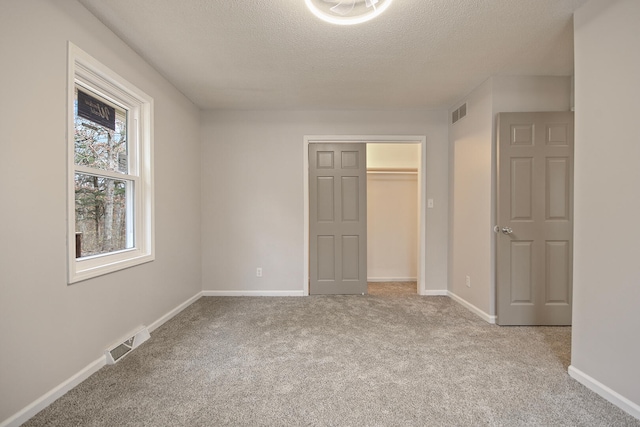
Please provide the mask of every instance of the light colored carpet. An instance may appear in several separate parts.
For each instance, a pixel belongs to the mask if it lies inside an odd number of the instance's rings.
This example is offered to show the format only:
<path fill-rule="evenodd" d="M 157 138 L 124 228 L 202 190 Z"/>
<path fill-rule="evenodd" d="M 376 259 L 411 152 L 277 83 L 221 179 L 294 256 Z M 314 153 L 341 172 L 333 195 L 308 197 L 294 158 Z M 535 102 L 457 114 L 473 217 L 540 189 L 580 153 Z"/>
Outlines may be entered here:
<path fill-rule="evenodd" d="M 204 297 L 154 332 L 151 339 L 115 365 L 105 367 L 29 421 L 26 426 L 224 426 L 521 426 L 640 426 L 638 421 L 571 379 L 566 372 L 570 359 L 570 327 L 501 327 L 488 324 L 446 297 L 418 297 L 414 284 L 372 284 L 368 296 L 260 297 Z"/>

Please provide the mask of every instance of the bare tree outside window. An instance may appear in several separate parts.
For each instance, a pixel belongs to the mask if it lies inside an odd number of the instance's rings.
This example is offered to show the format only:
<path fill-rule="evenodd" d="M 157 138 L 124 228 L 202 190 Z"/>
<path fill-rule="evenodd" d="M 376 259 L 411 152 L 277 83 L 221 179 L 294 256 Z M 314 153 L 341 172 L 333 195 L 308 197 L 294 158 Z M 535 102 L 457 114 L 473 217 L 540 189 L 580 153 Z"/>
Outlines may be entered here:
<path fill-rule="evenodd" d="M 79 233 L 80 257 L 102 254 L 126 249 L 132 245 L 127 238 L 127 229 L 133 225 L 127 223 L 128 191 L 132 190 L 132 184 L 125 179 L 119 180 L 100 175 L 100 171 L 122 173 L 124 177 L 128 173 L 127 150 L 127 111 L 116 107 L 115 130 L 91 121 L 78 115 L 76 104 L 75 125 L 75 165 L 82 167 L 82 172 L 94 169 L 96 174 L 75 172 L 75 215 L 76 233 Z"/>

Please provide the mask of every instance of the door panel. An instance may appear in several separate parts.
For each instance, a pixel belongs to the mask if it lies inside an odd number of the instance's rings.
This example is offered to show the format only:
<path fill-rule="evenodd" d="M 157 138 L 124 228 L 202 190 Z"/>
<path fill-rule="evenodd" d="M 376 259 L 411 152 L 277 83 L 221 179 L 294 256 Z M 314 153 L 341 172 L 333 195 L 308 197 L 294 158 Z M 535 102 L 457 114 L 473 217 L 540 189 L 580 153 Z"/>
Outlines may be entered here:
<path fill-rule="evenodd" d="M 359 177 L 355 176 L 356 177 L 342 177 L 341 199 L 342 207 L 342 222 L 354 222 L 359 221 Z"/>
<path fill-rule="evenodd" d="M 367 292 L 366 255 L 366 144 L 337 144 L 309 144 L 309 167 L 310 257 L 309 261 L 310 271 L 310 294 L 363 294 Z"/>
<path fill-rule="evenodd" d="M 573 113 L 568 112 L 552 113 L 502 113 L 498 115 L 498 132 L 497 221 L 497 305 L 498 323 L 502 325 L 571 325 L 572 265 L 573 135 Z"/>
<path fill-rule="evenodd" d="M 334 236 L 318 236 L 317 241 L 317 278 L 321 281 L 330 281 L 335 280 L 335 240 Z"/>
<path fill-rule="evenodd" d="M 570 272 L 567 268 L 570 263 L 569 241 L 548 241 L 546 251 L 546 287 L 546 303 L 557 304 L 568 304 L 570 300 Z"/>
<path fill-rule="evenodd" d="M 511 242 L 511 304 L 533 304 L 532 291 L 533 286 L 532 269 L 532 246 L 533 242 L 526 241 Z"/>
<path fill-rule="evenodd" d="M 334 203 L 334 178 L 322 176 L 317 178 L 317 220 L 321 222 L 333 222 L 335 218 L 334 215 L 335 210 Z"/>
<path fill-rule="evenodd" d="M 359 236 L 342 236 L 342 277 L 344 281 L 357 281 L 360 279 L 359 270 Z"/>
<path fill-rule="evenodd" d="M 531 158 L 513 158 L 511 162 L 511 218 L 512 221 L 532 220 L 533 192 L 533 162 Z"/>
<path fill-rule="evenodd" d="M 547 209 L 546 216 L 547 220 L 569 220 L 569 209 L 568 196 L 570 189 L 570 178 L 569 174 L 570 170 L 570 159 L 565 157 L 563 158 L 548 158 L 546 170 L 547 171 L 546 188 L 546 205 Z"/>

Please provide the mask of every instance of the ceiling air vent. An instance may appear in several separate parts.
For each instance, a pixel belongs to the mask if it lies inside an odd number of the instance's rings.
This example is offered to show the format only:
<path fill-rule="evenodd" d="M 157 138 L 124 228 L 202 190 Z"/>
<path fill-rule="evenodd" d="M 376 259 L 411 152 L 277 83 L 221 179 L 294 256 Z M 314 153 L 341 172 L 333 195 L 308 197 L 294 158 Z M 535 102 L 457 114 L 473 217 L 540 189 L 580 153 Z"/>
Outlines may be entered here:
<path fill-rule="evenodd" d="M 463 118 L 467 115 L 467 103 L 464 103 L 457 109 L 452 112 L 452 124 L 456 123 L 458 121 Z"/>
<path fill-rule="evenodd" d="M 139 330 L 118 344 L 114 345 L 106 351 L 107 364 L 114 364 L 120 360 L 134 349 L 150 338 L 148 328 L 144 327 Z"/>

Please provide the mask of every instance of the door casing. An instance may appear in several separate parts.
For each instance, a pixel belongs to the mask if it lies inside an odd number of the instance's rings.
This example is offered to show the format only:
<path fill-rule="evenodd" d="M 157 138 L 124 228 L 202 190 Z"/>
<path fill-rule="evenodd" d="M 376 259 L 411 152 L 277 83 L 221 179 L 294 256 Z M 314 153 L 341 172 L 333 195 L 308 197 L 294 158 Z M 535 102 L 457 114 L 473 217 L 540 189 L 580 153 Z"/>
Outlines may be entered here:
<path fill-rule="evenodd" d="M 427 295 L 426 272 L 426 183 L 425 177 L 426 169 L 426 136 L 406 135 L 397 136 L 392 135 L 304 135 L 303 160 L 304 235 L 303 248 L 304 261 L 303 278 L 304 282 L 303 287 L 304 295 L 309 295 L 309 190 L 309 144 L 314 143 L 384 143 L 388 144 L 399 143 L 405 144 L 409 143 L 420 144 L 420 160 L 418 170 L 419 243 L 418 248 L 418 267 L 417 288 L 420 295 Z"/>

